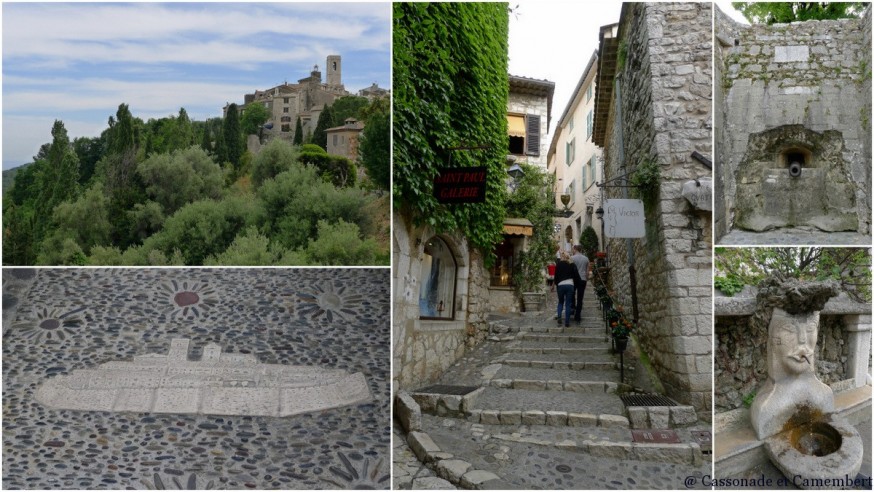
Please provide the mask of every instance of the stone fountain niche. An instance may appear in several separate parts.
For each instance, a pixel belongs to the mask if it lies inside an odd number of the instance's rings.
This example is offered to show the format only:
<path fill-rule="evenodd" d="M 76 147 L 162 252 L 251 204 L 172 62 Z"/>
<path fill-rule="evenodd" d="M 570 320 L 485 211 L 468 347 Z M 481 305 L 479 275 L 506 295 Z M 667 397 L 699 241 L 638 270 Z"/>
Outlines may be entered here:
<path fill-rule="evenodd" d="M 855 190 L 851 180 L 850 167 L 843 157 L 844 144 L 841 131 L 829 130 L 821 133 L 810 130 L 801 125 L 786 125 L 750 135 L 746 152 L 736 172 L 737 194 L 734 222 L 738 228 L 759 232 L 784 227 L 811 226 L 827 232 L 859 230 L 855 200 Z"/>
<path fill-rule="evenodd" d="M 821 488 L 817 484 L 825 483 L 834 484 L 834 480 L 855 478 L 861 466 L 863 451 L 862 440 L 857 430 L 844 419 L 834 414 L 834 394 L 831 388 L 820 381 L 816 375 L 815 359 L 820 313 L 828 299 L 836 295 L 839 288 L 833 283 L 804 283 L 794 280 L 783 282 L 770 278 L 759 292 L 757 305 L 760 315 L 767 316 L 767 311 L 772 311 L 768 327 L 767 356 L 768 379 L 758 391 L 751 407 L 750 420 L 758 439 L 764 441 L 767 454 L 772 463 L 797 485 L 803 488 Z"/>

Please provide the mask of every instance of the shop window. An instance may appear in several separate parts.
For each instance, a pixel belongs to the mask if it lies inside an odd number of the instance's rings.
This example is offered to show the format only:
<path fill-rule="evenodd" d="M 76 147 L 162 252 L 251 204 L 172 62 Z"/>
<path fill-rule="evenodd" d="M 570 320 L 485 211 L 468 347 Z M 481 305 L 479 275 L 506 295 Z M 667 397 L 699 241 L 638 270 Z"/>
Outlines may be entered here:
<path fill-rule="evenodd" d="M 443 240 L 435 236 L 428 240 L 425 245 L 422 263 L 419 298 L 420 317 L 435 319 L 454 319 L 454 304 L 457 266 L 451 250 Z"/>
<path fill-rule="evenodd" d="M 514 255 L 514 245 L 511 239 L 506 237 L 494 250 L 496 258 L 495 265 L 491 268 L 490 283 L 491 286 L 500 286 L 504 287 L 513 285 L 512 279 L 513 277 Z"/>

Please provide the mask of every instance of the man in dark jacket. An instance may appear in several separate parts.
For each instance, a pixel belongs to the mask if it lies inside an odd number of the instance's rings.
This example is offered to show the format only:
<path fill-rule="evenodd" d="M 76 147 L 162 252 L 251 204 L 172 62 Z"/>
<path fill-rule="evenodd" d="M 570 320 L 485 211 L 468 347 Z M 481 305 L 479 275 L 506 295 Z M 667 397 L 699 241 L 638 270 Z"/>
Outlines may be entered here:
<path fill-rule="evenodd" d="M 578 244 L 574 246 L 574 254 L 571 259 L 578 272 L 578 279 L 575 283 L 576 301 L 574 319 L 577 323 L 581 323 L 582 306 L 584 294 L 587 284 L 589 265 L 589 259 L 583 254 L 581 245 Z"/>

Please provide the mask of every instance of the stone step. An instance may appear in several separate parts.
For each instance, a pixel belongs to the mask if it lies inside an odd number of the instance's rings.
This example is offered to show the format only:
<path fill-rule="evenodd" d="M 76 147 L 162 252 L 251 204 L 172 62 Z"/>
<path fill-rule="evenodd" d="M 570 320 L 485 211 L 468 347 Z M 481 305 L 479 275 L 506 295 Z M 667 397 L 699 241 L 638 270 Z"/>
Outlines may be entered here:
<path fill-rule="evenodd" d="M 582 360 L 576 356 L 570 356 L 559 354 L 535 354 L 531 358 L 519 357 L 523 354 L 507 354 L 502 358 L 492 362 L 498 363 L 513 367 L 518 367 L 544 369 L 568 369 L 579 371 L 590 369 L 599 370 L 618 369 L 618 363 L 614 361 L 612 355 L 592 356 Z"/>
<path fill-rule="evenodd" d="M 559 343 L 605 343 L 605 335 L 571 334 L 546 334 L 524 333 L 520 333 L 515 340 L 524 341 L 556 342 Z"/>
<path fill-rule="evenodd" d="M 493 382 L 497 380 L 518 380 L 564 382 L 579 382 L 583 381 L 601 384 L 608 382 L 618 383 L 620 373 L 612 366 L 605 368 L 597 368 L 593 366 L 588 369 L 552 368 L 531 367 L 504 365 L 492 379 Z"/>
<path fill-rule="evenodd" d="M 601 354 L 610 354 L 610 347 L 602 344 L 602 346 L 565 347 L 547 346 L 522 346 L 508 347 L 506 352 L 516 354 L 561 354 L 583 356 Z"/>
<path fill-rule="evenodd" d="M 596 336 L 607 337 L 606 332 L 603 325 L 592 327 L 571 325 L 570 327 L 566 328 L 563 326 L 533 326 L 525 330 L 520 331 L 519 334 L 526 333 L 560 335 L 577 335 Z"/>
<path fill-rule="evenodd" d="M 549 325 L 530 327 L 519 333 L 539 333 L 558 334 L 577 335 L 606 336 L 606 331 L 603 324 L 596 326 L 576 326 L 573 324 L 567 328 L 555 325 Z"/>
<path fill-rule="evenodd" d="M 473 398 L 466 407 L 470 416 L 479 410 L 493 416 L 501 412 L 529 412 L 533 411 L 563 413 L 565 417 L 557 416 L 553 420 L 556 425 L 568 425 L 568 414 L 612 415 L 618 418 L 626 428 L 630 425 L 625 415 L 624 404 L 615 392 L 618 387 L 616 383 L 601 382 L 599 388 L 587 387 L 595 392 L 559 391 L 540 389 L 517 389 L 486 387 Z M 564 424 L 557 424 L 563 418 Z"/>

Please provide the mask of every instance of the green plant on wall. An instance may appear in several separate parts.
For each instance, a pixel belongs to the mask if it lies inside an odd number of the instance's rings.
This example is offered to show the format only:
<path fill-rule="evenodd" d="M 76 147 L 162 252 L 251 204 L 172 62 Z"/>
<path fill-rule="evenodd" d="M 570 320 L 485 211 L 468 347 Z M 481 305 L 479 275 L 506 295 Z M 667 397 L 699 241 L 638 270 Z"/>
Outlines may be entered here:
<path fill-rule="evenodd" d="M 616 72 L 618 73 L 622 72 L 623 69 L 627 60 L 628 48 L 626 40 L 623 39 L 620 43 L 618 48 L 617 55 L 617 63 Z"/>
<path fill-rule="evenodd" d="M 395 209 L 408 212 L 417 225 L 428 224 L 438 232 L 460 231 L 474 247 L 488 253 L 502 238 L 503 220 L 505 216 L 506 180 L 505 160 L 508 146 L 506 111 L 508 92 L 507 55 L 509 14 L 506 3 L 394 3 L 393 8 L 393 195 Z M 452 167 L 486 166 L 487 170 L 486 197 L 482 204 L 439 204 L 433 194 L 433 181 L 440 168 L 451 163 Z M 448 149 L 462 145 L 488 146 L 486 150 L 452 151 Z M 494 259 L 487 255 L 487 264 Z"/>
<path fill-rule="evenodd" d="M 714 287 L 726 295 L 731 297 L 742 290 L 744 285 L 743 281 L 733 276 L 725 277 L 721 276 L 717 276 L 713 278 L 714 283 Z"/>
<path fill-rule="evenodd" d="M 642 163 L 631 173 L 630 180 L 631 185 L 635 186 L 636 194 L 648 205 L 654 204 L 658 196 L 659 185 L 661 180 L 661 169 L 657 162 L 653 160 L 647 160 Z"/>

